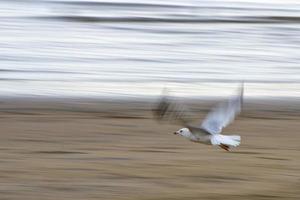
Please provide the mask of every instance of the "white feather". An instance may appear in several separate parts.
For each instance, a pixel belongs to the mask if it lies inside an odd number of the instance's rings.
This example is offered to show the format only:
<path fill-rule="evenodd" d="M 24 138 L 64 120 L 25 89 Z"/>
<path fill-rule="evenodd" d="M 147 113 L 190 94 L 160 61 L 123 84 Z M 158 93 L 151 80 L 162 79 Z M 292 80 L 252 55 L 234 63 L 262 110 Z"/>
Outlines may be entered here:
<path fill-rule="evenodd" d="M 222 144 L 230 146 L 235 147 L 239 146 L 240 144 L 241 137 L 237 135 L 227 135 L 229 136 L 225 135 L 217 134 L 218 135 L 213 135 L 211 138 L 211 144 L 214 145 L 218 145 Z"/>

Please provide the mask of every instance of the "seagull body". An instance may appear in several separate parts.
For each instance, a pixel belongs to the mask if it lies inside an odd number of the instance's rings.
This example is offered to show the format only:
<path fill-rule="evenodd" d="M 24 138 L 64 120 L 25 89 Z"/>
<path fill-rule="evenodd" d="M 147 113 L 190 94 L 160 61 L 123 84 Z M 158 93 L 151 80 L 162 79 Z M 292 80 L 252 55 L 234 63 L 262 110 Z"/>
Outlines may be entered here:
<path fill-rule="evenodd" d="M 211 135 L 200 132 L 196 132 L 195 134 L 191 132 L 188 128 L 183 128 L 173 133 L 176 135 L 180 135 L 193 142 L 201 143 L 206 144 L 211 144 L 211 142 L 210 142 L 212 138 L 212 136 Z"/>
<path fill-rule="evenodd" d="M 176 135 L 179 135 L 184 137 L 189 140 L 193 142 L 200 143 L 208 145 L 217 145 L 226 150 L 227 151 L 229 151 L 229 148 L 232 147 L 237 147 L 240 143 L 241 137 L 238 135 L 227 135 L 217 134 L 213 135 L 204 131 L 197 131 L 191 132 L 189 128 L 183 128 L 173 133 Z"/>
<path fill-rule="evenodd" d="M 165 98 L 159 105 L 159 109 L 156 111 L 156 115 L 161 119 L 166 118 L 172 118 L 179 119 L 183 123 L 185 127 L 180 129 L 173 134 L 180 135 L 193 142 L 201 143 L 209 145 L 218 146 L 227 151 L 232 147 L 236 147 L 240 145 L 241 137 L 238 135 L 221 135 L 222 130 L 234 120 L 235 116 L 241 112 L 241 110 L 243 99 L 243 84 L 239 91 L 239 95 L 232 97 L 228 101 L 220 103 L 209 112 L 206 117 L 200 125 L 193 126 L 188 123 L 184 116 L 186 112 L 183 106 L 176 103 L 170 101 Z"/>

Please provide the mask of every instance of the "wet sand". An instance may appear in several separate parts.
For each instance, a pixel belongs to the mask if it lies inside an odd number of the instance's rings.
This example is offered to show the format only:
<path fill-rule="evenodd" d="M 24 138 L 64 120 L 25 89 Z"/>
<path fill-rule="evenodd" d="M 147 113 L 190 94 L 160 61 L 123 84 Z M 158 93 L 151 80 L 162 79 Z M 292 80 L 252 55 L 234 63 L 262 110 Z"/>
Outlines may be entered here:
<path fill-rule="evenodd" d="M 219 148 L 190 142 L 171 133 L 182 127 L 175 124 L 159 123 L 153 119 L 150 110 L 153 103 L 137 101 L 83 100 L 64 100 L 2 99 L 0 106 L 0 124 L 1 128 L 0 141 L 0 199 L 20 199 L 24 200 L 47 199 L 143 199 L 149 200 L 162 199 L 221 199 L 225 200 L 246 199 L 300 199 L 300 134 L 299 130 L 300 120 L 300 104 L 266 101 L 258 103 L 252 102 L 246 102 L 244 112 L 234 123 L 224 130 L 224 134 L 238 134 L 242 136 L 242 143 L 240 147 L 227 152 Z M 213 102 L 195 102 L 191 104 L 200 120 Z"/>

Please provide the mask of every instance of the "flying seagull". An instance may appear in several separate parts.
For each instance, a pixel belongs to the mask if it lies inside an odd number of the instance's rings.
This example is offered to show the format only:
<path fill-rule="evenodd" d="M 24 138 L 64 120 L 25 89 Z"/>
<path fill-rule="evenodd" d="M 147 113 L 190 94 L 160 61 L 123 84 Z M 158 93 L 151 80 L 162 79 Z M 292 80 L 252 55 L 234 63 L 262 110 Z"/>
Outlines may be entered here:
<path fill-rule="evenodd" d="M 243 83 L 238 91 L 238 95 L 233 96 L 225 102 L 221 102 L 208 113 L 204 120 L 200 124 L 196 125 L 192 125 L 189 123 L 191 114 L 186 107 L 186 106 L 181 103 L 174 100 L 166 95 L 164 95 L 157 105 L 154 110 L 155 117 L 160 120 L 176 120 L 180 122 L 185 126 L 174 133 L 175 135 L 179 135 L 184 137 L 194 142 L 203 143 L 209 145 L 217 145 L 228 152 L 231 147 L 238 147 L 242 138 L 238 135 L 225 135 L 221 134 L 222 130 L 234 120 L 235 116 L 241 112 L 243 100 Z"/>

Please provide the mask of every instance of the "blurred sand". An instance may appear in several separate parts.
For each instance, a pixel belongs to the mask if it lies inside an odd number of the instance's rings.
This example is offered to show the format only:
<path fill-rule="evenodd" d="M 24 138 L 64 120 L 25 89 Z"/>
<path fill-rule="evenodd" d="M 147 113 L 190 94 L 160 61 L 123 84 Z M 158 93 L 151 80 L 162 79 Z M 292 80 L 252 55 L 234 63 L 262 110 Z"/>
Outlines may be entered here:
<path fill-rule="evenodd" d="M 300 134 L 299 130 L 300 118 L 300 104 L 265 101 L 259 104 L 251 102 L 246 102 L 245 111 L 232 125 L 225 129 L 224 133 L 241 134 L 243 145 L 229 153 L 219 148 L 190 142 L 178 136 L 174 136 L 173 132 L 181 127 L 177 125 L 162 124 L 152 119 L 150 110 L 152 104 L 148 102 L 141 102 L 81 100 L 60 100 L 52 101 L 27 99 L 23 100 L 3 99 L 1 103 L 0 166 L 0 199 L 44 200 L 53 199 L 143 199 L 149 200 L 160 199 L 221 199 L 225 200 L 246 199 L 300 199 Z M 199 114 L 199 120 L 203 117 L 208 108 L 213 102 L 191 104 Z"/>

